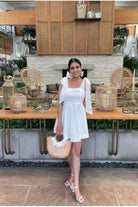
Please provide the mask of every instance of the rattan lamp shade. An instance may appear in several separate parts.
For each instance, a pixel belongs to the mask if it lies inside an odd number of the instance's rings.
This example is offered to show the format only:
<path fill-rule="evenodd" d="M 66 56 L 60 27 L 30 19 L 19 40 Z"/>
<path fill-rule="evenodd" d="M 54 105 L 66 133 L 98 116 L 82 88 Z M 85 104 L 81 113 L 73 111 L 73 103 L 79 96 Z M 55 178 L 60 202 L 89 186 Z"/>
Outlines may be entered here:
<path fill-rule="evenodd" d="M 117 91 L 115 87 L 107 85 L 101 85 L 97 87 L 96 88 L 96 96 L 95 94 L 96 102 L 96 106 L 95 104 L 96 109 L 103 111 L 110 111 L 115 110 L 115 109 L 117 105 Z"/>

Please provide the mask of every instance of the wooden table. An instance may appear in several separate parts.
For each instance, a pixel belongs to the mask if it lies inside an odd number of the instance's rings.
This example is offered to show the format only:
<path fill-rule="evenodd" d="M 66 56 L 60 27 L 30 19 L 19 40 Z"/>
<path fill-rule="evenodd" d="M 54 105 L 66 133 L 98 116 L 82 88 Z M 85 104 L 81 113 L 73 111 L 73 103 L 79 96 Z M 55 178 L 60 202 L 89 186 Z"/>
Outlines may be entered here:
<path fill-rule="evenodd" d="M 40 152 L 41 154 L 45 154 L 47 153 L 46 140 L 46 131 L 45 127 L 44 128 L 44 135 L 45 136 L 41 137 L 42 131 L 41 133 L 42 123 L 41 121 L 44 120 L 44 126 L 45 126 L 45 122 L 48 119 L 56 119 L 57 113 L 57 107 L 52 107 L 48 110 L 47 111 L 39 112 L 34 111 L 33 107 L 28 107 L 26 112 L 22 113 L 13 113 L 12 111 L 8 110 L 3 110 L 5 109 L 0 110 L 0 119 L 4 120 L 3 121 L 3 129 L 4 143 L 4 147 L 6 154 L 11 154 L 15 153 L 11 150 L 10 141 L 10 135 L 9 120 L 12 119 L 27 119 L 25 120 L 39 119 L 39 123 L 40 141 Z M 119 127 L 119 120 L 138 120 L 138 115 L 127 115 L 122 113 L 122 108 L 118 107 L 120 108 L 116 108 L 116 110 L 108 112 L 100 111 L 93 108 L 93 115 L 88 114 L 87 119 L 96 120 L 112 120 L 112 148 L 110 154 L 111 155 L 117 155 L 118 151 L 118 147 Z M 5 120 L 7 120 L 7 129 L 8 145 L 8 149 L 7 151 L 6 144 L 6 131 Z M 115 123 L 116 121 L 117 125 L 116 129 L 115 128 Z M 116 137 L 115 138 L 115 134 L 116 134 Z M 116 131 L 116 133 L 115 133 L 115 129 Z"/>

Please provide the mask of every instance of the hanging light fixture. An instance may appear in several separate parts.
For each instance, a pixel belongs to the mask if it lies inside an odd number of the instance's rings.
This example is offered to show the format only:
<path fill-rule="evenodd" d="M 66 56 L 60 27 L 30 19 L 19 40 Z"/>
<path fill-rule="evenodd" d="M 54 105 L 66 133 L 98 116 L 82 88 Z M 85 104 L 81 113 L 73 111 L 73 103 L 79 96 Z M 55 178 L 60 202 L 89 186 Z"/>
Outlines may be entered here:
<path fill-rule="evenodd" d="M 136 49 L 135 42 L 132 42 L 133 45 L 132 46 L 129 53 L 129 57 L 131 57 L 135 58 L 137 55 Z"/>

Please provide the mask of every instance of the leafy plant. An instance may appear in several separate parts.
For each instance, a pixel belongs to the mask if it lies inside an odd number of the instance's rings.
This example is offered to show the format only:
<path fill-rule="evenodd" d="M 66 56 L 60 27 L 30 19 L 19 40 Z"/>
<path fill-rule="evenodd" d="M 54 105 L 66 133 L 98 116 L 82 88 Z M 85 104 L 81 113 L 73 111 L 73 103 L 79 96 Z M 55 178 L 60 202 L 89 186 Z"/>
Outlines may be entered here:
<path fill-rule="evenodd" d="M 36 36 L 36 29 L 33 27 L 23 27 L 23 29 L 21 31 L 21 35 L 25 41 L 25 39 L 29 40 L 31 38 L 29 37 L 35 38 Z"/>
<path fill-rule="evenodd" d="M 20 88 L 26 85 L 22 82 L 18 82 L 16 83 L 17 87 L 18 88 Z"/>
<path fill-rule="evenodd" d="M 18 66 L 19 72 L 22 68 L 27 67 L 27 60 L 25 56 L 23 56 L 19 59 L 14 59 L 13 62 Z"/>
<path fill-rule="evenodd" d="M 122 46 L 123 45 L 124 45 L 129 34 L 129 29 L 126 27 L 120 28 L 122 27 L 117 26 L 119 27 L 114 28 L 114 40 L 113 45 L 114 47 L 118 45 Z"/>
<path fill-rule="evenodd" d="M 125 67 L 129 68 L 133 73 L 134 69 L 137 69 L 138 71 L 137 65 L 138 67 L 138 58 L 134 57 L 129 57 L 127 54 L 125 57 L 124 55 L 123 63 L 123 67 Z"/>
<path fill-rule="evenodd" d="M 33 41 L 33 38 L 36 38 L 36 29 L 33 27 L 24 27 L 21 31 L 21 35 L 23 38 L 23 42 L 29 47 L 30 53 L 34 54 L 36 50 L 36 42 Z"/>
<path fill-rule="evenodd" d="M 137 84 L 136 82 L 135 87 L 138 87 L 138 83 Z"/>
<path fill-rule="evenodd" d="M 14 71 L 17 70 L 18 70 L 18 66 L 15 64 L 13 60 L 8 60 L 5 58 L 0 58 L 0 65 L 1 73 L 4 77 L 4 75 L 8 76 L 9 75 L 13 76 Z"/>

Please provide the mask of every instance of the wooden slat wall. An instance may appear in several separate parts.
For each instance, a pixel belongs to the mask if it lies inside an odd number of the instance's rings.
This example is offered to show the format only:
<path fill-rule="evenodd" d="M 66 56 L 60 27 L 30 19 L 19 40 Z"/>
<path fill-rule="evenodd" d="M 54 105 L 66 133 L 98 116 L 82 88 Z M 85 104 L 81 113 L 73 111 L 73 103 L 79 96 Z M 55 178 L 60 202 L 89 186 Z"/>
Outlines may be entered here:
<path fill-rule="evenodd" d="M 36 20 L 37 42 L 37 55 L 54 54 L 112 54 L 113 31 L 114 7 L 114 2 L 102 1 L 104 2 L 94 1 L 86 2 L 87 6 L 87 12 L 90 8 L 95 12 L 102 11 L 102 21 L 87 21 L 83 22 L 79 21 L 75 21 L 76 15 L 77 17 L 76 1 L 35 1 L 36 13 Z"/>
<path fill-rule="evenodd" d="M 33 10 L 12 10 L 14 11 L 0 12 L 0 25 L 34 25 L 36 24 L 35 15 L 35 11 Z"/>
<path fill-rule="evenodd" d="M 124 24 L 122 25 L 127 24 L 138 24 L 138 9 L 115 9 L 115 25 L 119 25 Z"/>

